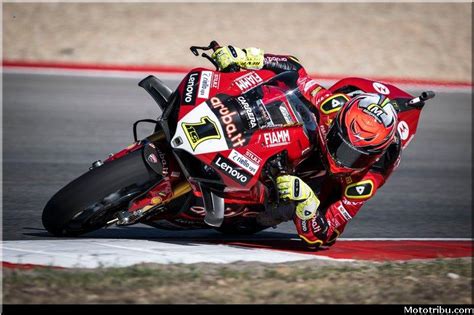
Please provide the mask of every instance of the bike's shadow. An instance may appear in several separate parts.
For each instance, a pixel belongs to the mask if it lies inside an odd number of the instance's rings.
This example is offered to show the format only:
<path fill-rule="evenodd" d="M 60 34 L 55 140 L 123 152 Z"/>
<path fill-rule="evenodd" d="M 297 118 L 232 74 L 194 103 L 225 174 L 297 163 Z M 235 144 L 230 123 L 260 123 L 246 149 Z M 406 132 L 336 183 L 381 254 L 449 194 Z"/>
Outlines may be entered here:
<path fill-rule="evenodd" d="M 34 239 L 56 239 L 60 240 L 75 239 L 105 239 L 144 240 L 192 246 L 198 243 L 217 244 L 253 248 L 280 250 L 298 252 L 308 252 L 308 248 L 300 241 L 295 233 L 291 233 L 279 231 L 267 230 L 251 235 L 226 235 L 212 229 L 186 230 L 163 230 L 154 228 L 144 225 L 134 225 L 134 226 L 103 229 L 89 233 L 73 238 L 61 238 L 55 237 L 44 230 L 36 229 L 39 232 L 33 232 L 29 231 L 22 234 L 27 237 L 34 237 Z"/>

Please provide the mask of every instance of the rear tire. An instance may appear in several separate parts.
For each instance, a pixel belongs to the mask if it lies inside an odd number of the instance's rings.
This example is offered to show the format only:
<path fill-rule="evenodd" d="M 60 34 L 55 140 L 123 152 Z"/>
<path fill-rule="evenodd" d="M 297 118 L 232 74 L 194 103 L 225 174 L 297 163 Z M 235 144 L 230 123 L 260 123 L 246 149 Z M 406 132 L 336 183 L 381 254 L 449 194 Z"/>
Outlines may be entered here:
<path fill-rule="evenodd" d="M 130 153 L 123 157 L 106 163 L 84 174 L 67 185 L 54 195 L 45 206 L 42 217 L 43 225 L 47 231 L 56 236 L 75 236 L 96 230 L 106 225 L 107 222 L 113 218 L 115 213 L 121 210 L 125 210 L 132 199 L 147 190 L 162 178 L 148 167 L 142 156 L 142 149 Z"/>

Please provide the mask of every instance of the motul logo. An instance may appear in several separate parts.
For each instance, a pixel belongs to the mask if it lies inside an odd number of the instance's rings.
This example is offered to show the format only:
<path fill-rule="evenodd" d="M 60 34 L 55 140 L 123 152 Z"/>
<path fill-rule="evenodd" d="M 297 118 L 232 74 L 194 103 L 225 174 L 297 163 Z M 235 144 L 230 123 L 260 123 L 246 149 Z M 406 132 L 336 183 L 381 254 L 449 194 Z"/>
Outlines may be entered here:
<path fill-rule="evenodd" d="M 250 73 L 236 79 L 235 82 L 236 84 L 242 92 L 246 91 L 260 83 L 264 81 L 263 80 L 258 74 L 254 72 L 250 72 Z"/>

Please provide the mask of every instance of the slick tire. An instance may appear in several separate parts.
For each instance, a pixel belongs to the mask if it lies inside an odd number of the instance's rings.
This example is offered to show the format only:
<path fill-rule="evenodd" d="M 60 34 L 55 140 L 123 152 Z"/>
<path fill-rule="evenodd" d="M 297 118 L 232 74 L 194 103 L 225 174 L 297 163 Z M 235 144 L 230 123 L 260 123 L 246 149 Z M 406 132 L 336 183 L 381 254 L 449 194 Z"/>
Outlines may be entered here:
<path fill-rule="evenodd" d="M 137 150 L 121 158 L 108 162 L 87 172 L 64 187 L 51 198 L 44 208 L 42 216 L 42 222 L 47 231 L 56 236 L 76 236 L 99 229 L 112 219 L 117 211 L 125 210 L 132 199 L 144 192 L 159 180 L 159 176 L 146 165 L 142 156 L 142 150 Z"/>

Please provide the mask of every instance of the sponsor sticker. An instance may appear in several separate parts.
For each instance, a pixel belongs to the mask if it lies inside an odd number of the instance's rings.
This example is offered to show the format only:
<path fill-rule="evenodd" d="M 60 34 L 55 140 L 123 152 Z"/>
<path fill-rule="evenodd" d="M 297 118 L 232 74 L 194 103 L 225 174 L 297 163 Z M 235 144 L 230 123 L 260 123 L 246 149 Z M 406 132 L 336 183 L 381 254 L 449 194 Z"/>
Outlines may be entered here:
<path fill-rule="evenodd" d="M 271 56 L 267 56 L 266 58 L 265 56 L 265 61 L 268 62 L 287 62 L 288 59 L 285 57 Z"/>
<path fill-rule="evenodd" d="M 409 134 L 409 128 L 408 124 L 404 121 L 400 121 L 397 127 L 399 133 L 402 140 L 406 140 L 408 138 Z"/>
<path fill-rule="evenodd" d="M 159 148 L 155 148 L 157 152 L 160 159 L 160 160 L 162 167 L 162 174 L 165 178 L 166 177 L 169 175 L 169 167 L 167 162 L 165 153 L 162 152 Z"/>
<path fill-rule="evenodd" d="M 306 220 L 302 220 L 301 223 L 302 231 L 305 233 L 309 232 L 308 231 L 307 225 L 307 221 Z"/>
<path fill-rule="evenodd" d="M 212 87 L 216 89 L 219 88 L 220 84 L 220 74 L 216 73 L 215 73 L 213 77 L 212 83 Z"/>
<path fill-rule="evenodd" d="M 212 108 L 216 109 L 220 115 L 220 120 L 221 122 L 227 137 L 232 143 L 233 147 L 237 147 L 245 145 L 245 139 L 242 134 L 237 127 L 234 118 L 239 114 L 235 111 L 231 111 L 227 106 L 222 103 L 220 99 L 216 97 L 211 97 L 210 102 Z"/>
<path fill-rule="evenodd" d="M 303 87 L 304 93 L 305 93 L 313 86 L 316 84 L 317 84 L 317 82 L 313 80 L 309 80 L 309 81 L 305 83 L 304 88 Z"/>
<path fill-rule="evenodd" d="M 197 93 L 196 88 L 197 81 L 199 78 L 199 73 L 197 72 L 192 72 L 194 73 L 190 73 L 187 79 L 187 82 L 184 89 L 183 104 L 187 105 L 191 105 L 195 104 L 196 96 Z"/>
<path fill-rule="evenodd" d="M 364 201 L 350 201 L 344 198 L 342 200 L 343 205 L 344 204 L 350 206 L 358 206 L 364 204 Z"/>
<path fill-rule="evenodd" d="M 202 71 L 198 89 L 198 97 L 206 99 L 209 98 L 209 93 L 211 84 L 212 76 L 212 72 L 210 71 Z"/>
<path fill-rule="evenodd" d="M 277 131 L 267 132 L 263 134 L 264 139 L 266 147 L 271 147 L 285 145 L 290 143 L 290 135 L 288 130 L 279 130 L 281 131 Z"/>
<path fill-rule="evenodd" d="M 206 116 L 201 118 L 200 122 L 194 123 L 189 123 L 183 122 L 182 127 L 187 138 L 190 144 L 193 151 L 195 150 L 197 146 L 207 140 L 214 139 L 220 139 L 221 137 L 220 133 L 215 122 L 211 120 L 208 116 Z"/>
<path fill-rule="evenodd" d="M 341 203 L 337 208 L 338 210 L 347 222 L 348 221 L 352 219 L 352 217 L 347 211 Z"/>
<path fill-rule="evenodd" d="M 238 78 L 234 81 L 238 88 L 243 92 L 247 91 L 262 82 L 263 82 L 263 79 L 255 72 L 250 72 L 246 74 L 245 75 Z"/>
<path fill-rule="evenodd" d="M 344 95 L 339 94 L 328 98 L 321 104 L 321 109 L 323 113 L 328 114 L 339 111 L 342 106 L 348 101 L 347 97 Z"/>
<path fill-rule="evenodd" d="M 237 97 L 237 102 L 241 108 L 247 122 L 247 125 L 249 129 L 253 129 L 253 128 L 257 127 L 257 120 L 254 113 L 245 97 L 241 96 Z"/>
<path fill-rule="evenodd" d="M 366 199 L 372 196 L 373 190 L 374 185 L 372 180 L 368 179 L 370 180 L 366 180 L 352 184 L 346 187 L 345 192 L 345 196 L 349 198 L 356 199 Z"/>
<path fill-rule="evenodd" d="M 316 87 L 310 94 L 313 98 L 318 92 L 322 90 L 322 87 L 320 86 Z"/>
<path fill-rule="evenodd" d="M 257 173 L 259 166 L 259 165 L 255 163 L 251 160 L 240 153 L 238 151 L 232 150 L 229 156 L 230 161 L 231 160 L 241 167 L 246 170 L 253 175 Z"/>
<path fill-rule="evenodd" d="M 154 164 L 158 162 L 158 160 L 155 154 L 151 153 L 153 154 L 149 154 L 147 158 L 147 159 L 150 163 L 154 163 Z"/>
<path fill-rule="evenodd" d="M 254 162 L 258 165 L 260 165 L 260 164 L 262 160 L 262 159 L 253 152 L 247 149 L 246 154 L 245 152 L 245 156 L 252 160 Z"/>
<path fill-rule="evenodd" d="M 383 84 L 378 82 L 374 82 L 373 84 L 373 88 L 379 93 L 385 95 L 386 95 L 390 94 L 390 90 Z"/>
<path fill-rule="evenodd" d="M 219 154 L 218 154 L 214 160 L 212 161 L 212 165 L 225 174 L 240 185 L 245 186 L 250 180 L 253 177 L 237 165 L 228 159 Z"/>
<path fill-rule="evenodd" d="M 287 124 L 291 124 L 293 121 L 290 114 L 289 113 L 285 106 L 281 105 L 280 107 L 279 105 L 279 109 L 282 114 L 283 118 L 284 116 L 285 121 Z"/>

